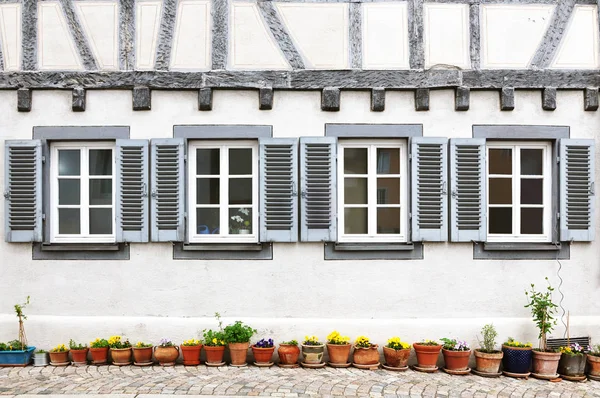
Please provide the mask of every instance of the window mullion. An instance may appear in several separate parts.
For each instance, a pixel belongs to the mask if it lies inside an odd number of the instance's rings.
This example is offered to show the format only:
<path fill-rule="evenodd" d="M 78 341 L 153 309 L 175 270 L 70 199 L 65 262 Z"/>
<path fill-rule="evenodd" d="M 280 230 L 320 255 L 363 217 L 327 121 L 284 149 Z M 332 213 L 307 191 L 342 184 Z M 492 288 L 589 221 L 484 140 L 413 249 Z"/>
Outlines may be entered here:
<path fill-rule="evenodd" d="M 368 228 L 367 233 L 370 237 L 376 235 L 377 229 L 377 221 L 376 217 L 377 207 L 377 163 L 376 156 L 375 156 L 377 148 L 374 146 L 369 146 L 369 150 L 367 152 L 368 156 L 367 183 L 367 198 L 368 220 Z"/>
<path fill-rule="evenodd" d="M 229 174 L 228 163 L 228 158 L 229 152 L 226 146 L 220 146 L 220 157 L 221 161 L 220 168 L 220 196 L 220 235 L 229 235 L 228 219 L 229 209 L 229 204 L 228 200 L 229 194 L 229 182 L 228 178 Z"/>
<path fill-rule="evenodd" d="M 513 156 L 513 235 L 518 236 L 520 235 L 521 227 L 521 210 L 520 193 L 521 181 L 520 158 L 520 147 L 514 145 L 513 150 L 514 155 Z"/>
<path fill-rule="evenodd" d="M 80 185 L 81 187 L 80 198 L 80 212 L 81 222 L 80 220 L 81 235 L 86 237 L 90 235 L 89 216 L 89 164 L 88 160 L 89 156 L 89 148 L 85 147 L 81 149 Z"/>

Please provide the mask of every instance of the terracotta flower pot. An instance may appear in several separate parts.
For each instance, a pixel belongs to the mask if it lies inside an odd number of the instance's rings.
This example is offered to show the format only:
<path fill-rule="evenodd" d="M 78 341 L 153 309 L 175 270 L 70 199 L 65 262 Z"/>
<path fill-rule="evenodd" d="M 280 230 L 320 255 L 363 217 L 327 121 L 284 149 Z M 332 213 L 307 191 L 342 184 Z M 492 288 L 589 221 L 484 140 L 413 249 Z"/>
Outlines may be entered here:
<path fill-rule="evenodd" d="M 204 346 L 204 349 L 206 353 L 206 362 L 211 364 L 222 363 L 224 354 L 225 348 L 224 346 Z"/>
<path fill-rule="evenodd" d="M 300 352 L 300 350 L 297 345 L 280 344 L 278 350 L 279 362 L 284 365 L 292 365 L 297 363 Z"/>
<path fill-rule="evenodd" d="M 318 364 L 322 362 L 324 353 L 324 343 L 319 345 L 302 345 L 302 349 L 303 359 L 304 363 L 311 364 Z"/>
<path fill-rule="evenodd" d="M 177 346 L 172 346 L 164 347 L 158 346 L 154 348 L 154 356 L 161 366 L 174 366 L 176 361 L 179 356 L 179 351 Z"/>
<path fill-rule="evenodd" d="M 406 349 L 396 350 L 384 346 L 383 349 L 384 356 L 385 358 L 386 366 L 398 368 L 403 368 L 408 366 L 408 360 L 411 352 L 410 348 Z"/>
<path fill-rule="evenodd" d="M 72 349 L 70 350 L 73 364 L 76 365 L 87 365 L 87 357 L 88 349 L 86 348 L 84 349 L 78 350 Z"/>
<path fill-rule="evenodd" d="M 92 357 L 92 364 L 97 365 L 102 365 L 107 363 L 108 356 L 108 352 L 109 348 L 107 347 L 104 347 L 100 348 L 91 348 L 89 349 Z"/>
<path fill-rule="evenodd" d="M 566 376 L 583 376 L 585 373 L 586 360 L 587 354 L 570 355 L 563 353 L 561 356 L 558 367 L 558 374 Z"/>
<path fill-rule="evenodd" d="M 504 354 L 502 352 L 492 353 L 485 353 L 478 350 L 480 349 L 475 349 L 474 353 L 476 364 L 476 371 L 483 373 L 495 374 L 499 373 L 500 365 Z"/>
<path fill-rule="evenodd" d="M 354 347 L 353 363 L 360 365 L 370 365 L 379 363 L 379 353 L 377 344 L 373 344 L 368 348 Z"/>
<path fill-rule="evenodd" d="M 145 364 L 152 363 L 152 355 L 153 347 L 143 347 L 139 348 L 137 347 L 133 347 L 133 352 L 134 364 Z"/>
<path fill-rule="evenodd" d="M 336 364 L 347 364 L 352 346 L 349 344 L 337 345 L 339 344 L 331 344 L 327 343 L 327 349 L 329 358 L 329 362 Z"/>
<path fill-rule="evenodd" d="M 424 368 L 435 368 L 438 360 L 439 354 L 442 348 L 442 345 L 424 345 L 417 343 L 413 344 L 417 358 L 418 366 Z"/>
<path fill-rule="evenodd" d="M 64 351 L 66 352 L 51 352 L 49 353 L 50 357 L 50 364 L 53 365 L 68 363 L 69 361 L 69 351 Z"/>
<path fill-rule="evenodd" d="M 255 362 L 263 364 L 270 363 L 272 362 L 272 358 L 275 348 L 273 347 L 265 348 L 257 347 L 253 345 L 252 347 L 252 351 L 255 359 Z"/>
<path fill-rule="evenodd" d="M 187 346 L 181 345 L 180 347 L 183 359 L 183 364 L 187 366 L 196 366 L 201 363 L 200 358 L 201 353 L 202 345 L 192 346 Z"/>
<path fill-rule="evenodd" d="M 545 352 L 533 350 L 533 359 L 532 372 L 536 374 L 547 376 L 552 376 L 557 374 L 558 364 L 560 360 L 561 354 L 560 352 Z"/>
<path fill-rule="evenodd" d="M 503 358 L 503 365 L 504 371 L 512 373 L 521 374 L 529 373 L 531 367 L 532 353 L 532 347 L 510 347 L 503 344 L 502 349 L 504 355 Z"/>
<path fill-rule="evenodd" d="M 442 351 L 445 363 L 445 369 L 450 370 L 458 370 L 456 371 L 465 370 L 468 368 L 471 350 L 465 351 L 457 351 L 442 349 Z"/>
<path fill-rule="evenodd" d="M 247 364 L 247 354 L 249 346 L 249 341 L 244 343 L 229 343 L 228 345 L 230 353 L 231 360 L 231 364 L 239 366 Z"/>
<path fill-rule="evenodd" d="M 118 365 L 126 365 L 131 363 L 132 353 L 132 352 L 131 348 L 124 348 L 120 349 L 112 348 L 110 350 L 113 364 Z"/>
<path fill-rule="evenodd" d="M 600 356 L 587 355 L 588 370 L 588 374 L 592 376 L 600 377 Z"/>

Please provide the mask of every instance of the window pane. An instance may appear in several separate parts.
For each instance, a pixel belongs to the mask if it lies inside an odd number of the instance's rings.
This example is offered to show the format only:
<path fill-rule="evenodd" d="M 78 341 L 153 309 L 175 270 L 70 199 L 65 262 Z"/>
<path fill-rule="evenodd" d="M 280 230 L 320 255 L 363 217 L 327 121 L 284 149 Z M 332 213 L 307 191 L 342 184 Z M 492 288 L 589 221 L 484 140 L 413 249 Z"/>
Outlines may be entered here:
<path fill-rule="evenodd" d="M 489 178 L 489 204 L 512 204 L 512 178 Z"/>
<path fill-rule="evenodd" d="M 229 204 L 250 205 L 252 204 L 252 178 L 238 178 L 234 179 L 229 179 Z"/>
<path fill-rule="evenodd" d="M 252 149 L 248 148 L 249 149 L 229 149 L 229 175 L 247 175 L 252 174 Z"/>
<path fill-rule="evenodd" d="M 377 204 L 400 204 L 400 178 L 377 178 Z"/>
<path fill-rule="evenodd" d="M 89 179 L 89 197 L 90 205 L 112 205 L 112 179 Z"/>
<path fill-rule="evenodd" d="M 521 208 L 521 234 L 543 234 L 543 208 Z"/>
<path fill-rule="evenodd" d="M 367 204 L 367 178 L 344 178 L 344 204 Z"/>
<path fill-rule="evenodd" d="M 512 234 L 512 208 L 489 208 L 489 234 Z"/>
<path fill-rule="evenodd" d="M 59 227 L 59 234 L 80 234 L 80 209 L 58 209 Z"/>
<path fill-rule="evenodd" d="M 489 149 L 489 174 L 512 174 L 512 149 Z"/>
<path fill-rule="evenodd" d="M 400 234 L 400 208 L 377 208 L 377 234 Z"/>
<path fill-rule="evenodd" d="M 220 227 L 220 210 L 217 208 L 196 208 L 196 234 L 220 234 L 219 225 Z"/>
<path fill-rule="evenodd" d="M 196 175 L 218 175 L 220 172 L 220 148 L 212 148 L 210 149 L 196 149 Z"/>
<path fill-rule="evenodd" d="M 59 150 L 58 153 L 59 175 L 70 176 L 76 175 L 80 175 L 80 150 Z"/>
<path fill-rule="evenodd" d="M 220 180 L 217 178 L 196 178 L 196 204 L 219 204 L 220 192 Z"/>
<path fill-rule="evenodd" d="M 89 154 L 89 175 L 112 175 L 112 149 L 90 149 Z"/>
<path fill-rule="evenodd" d="M 368 214 L 366 208 L 344 208 L 344 234 L 368 234 Z"/>
<path fill-rule="evenodd" d="M 252 209 L 248 208 L 234 208 L 229 210 L 230 234 L 252 234 Z"/>
<path fill-rule="evenodd" d="M 543 204 L 543 179 L 521 179 L 521 204 Z"/>
<path fill-rule="evenodd" d="M 543 149 L 521 149 L 521 175 L 543 175 Z"/>
<path fill-rule="evenodd" d="M 344 173 L 349 174 L 367 174 L 367 148 L 344 148 Z"/>
<path fill-rule="evenodd" d="M 58 201 L 59 205 L 80 205 L 80 179 L 58 179 Z"/>
<path fill-rule="evenodd" d="M 94 208 L 89 210 L 90 234 L 94 235 L 98 234 L 112 234 L 112 208 Z"/>
<path fill-rule="evenodd" d="M 400 165 L 399 160 L 400 158 L 399 153 L 399 149 L 389 148 L 377 148 L 377 174 L 400 174 Z"/>

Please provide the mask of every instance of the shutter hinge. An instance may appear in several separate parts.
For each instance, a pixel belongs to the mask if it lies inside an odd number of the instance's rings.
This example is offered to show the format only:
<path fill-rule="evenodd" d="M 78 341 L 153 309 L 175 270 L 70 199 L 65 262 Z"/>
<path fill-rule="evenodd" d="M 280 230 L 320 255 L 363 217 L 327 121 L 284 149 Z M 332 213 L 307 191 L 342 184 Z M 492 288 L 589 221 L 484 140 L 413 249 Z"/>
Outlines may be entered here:
<path fill-rule="evenodd" d="M 43 164 L 47 163 L 46 162 L 46 157 L 44 156 L 41 157 L 42 163 Z"/>
<path fill-rule="evenodd" d="M 595 182 L 591 182 L 590 187 L 590 195 L 595 195 Z"/>
<path fill-rule="evenodd" d="M 409 212 L 408 214 L 408 218 L 411 219 L 412 219 L 412 212 Z"/>
<path fill-rule="evenodd" d="M 151 197 L 155 198 L 157 197 L 157 193 L 156 189 L 153 189 L 151 192 Z"/>
<path fill-rule="evenodd" d="M 46 221 L 46 214 L 42 214 L 41 219 L 42 217 L 42 221 Z"/>
<path fill-rule="evenodd" d="M 559 220 L 560 218 L 560 212 L 557 212 L 556 215 L 556 219 Z"/>
<path fill-rule="evenodd" d="M 144 183 L 142 185 L 142 197 L 147 197 L 148 195 L 147 189 L 147 185 L 148 184 Z"/>
<path fill-rule="evenodd" d="M 560 156 L 557 156 L 556 159 L 556 163 L 559 164 L 560 162 Z"/>
<path fill-rule="evenodd" d="M 5 190 L 4 193 L 4 198 L 9 199 L 10 197 L 10 190 Z"/>
<path fill-rule="evenodd" d="M 304 199 L 308 196 L 307 195 L 306 191 L 302 190 L 300 193 L 300 197 Z"/>
<path fill-rule="evenodd" d="M 187 162 L 188 159 L 187 154 L 184 154 L 183 158 L 184 156 L 184 163 L 188 163 Z"/>

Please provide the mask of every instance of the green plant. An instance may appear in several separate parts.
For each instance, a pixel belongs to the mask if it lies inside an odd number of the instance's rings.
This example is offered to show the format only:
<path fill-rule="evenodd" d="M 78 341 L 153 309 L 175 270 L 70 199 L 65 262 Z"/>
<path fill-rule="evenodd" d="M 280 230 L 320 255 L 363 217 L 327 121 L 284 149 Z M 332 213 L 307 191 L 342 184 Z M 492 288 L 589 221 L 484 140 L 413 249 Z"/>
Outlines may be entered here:
<path fill-rule="evenodd" d="M 244 343 L 249 342 L 251 338 L 258 330 L 254 329 L 247 325 L 244 325 L 241 321 L 237 321 L 233 324 L 229 325 L 224 328 L 225 340 L 228 343 Z"/>
<path fill-rule="evenodd" d="M 105 339 L 97 338 L 97 339 L 90 343 L 90 347 L 93 348 L 105 348 L 109 347 L 109 344 L 107 340 Z"/>
<path fill-rule="evenodd" d="M 140 341 L 135 344 L 135 348 L 148 348 L 154 346 L 150 343 L 145 343 L 141 341 Z"/>
<path fill-rule="evenodd" d="M 598 344 L 591 347 L 589 347 L 589 350 L 588 355 L 590 355 L 600 357 L 600 344 Z"/>
<path fill-rule="evenodd" d="M 360 336 L 358 337 L 357 337 L 354 343 L 355 347 L 362 348 L 370 348 L 372 345 L 369 338 L 365 336 Z"/>
<path fill-rule="evenodd" d="M 7 343 L 8 351 L 18 351 L 27 350 L 28 346 L 20 341 L 18 340 L 12 340 Z"/>
<path fill-rule="evenodd" d="M 297 346 L 298 345 L 298 341 L 296 340 L 291 340 L 289 341 L 285 341 L 280 343 L 280 345 L 293 345 Z"/>
<path fill-rule="evenodd" d="M 41 354 L 47 353 L 47 351 L 42 349 L 40 349 L 36 351 L 36 353 Z"/>
<path fill-rule="evenodd" d="M 516 341 L 511 337 L 509 337 L 507 341 L 502 344 L 509 347 L 523 348 L 530 347 L 532 346 L 532 344 L 528 342 L 526 343 L 522 343 L 518 341 Z"/>
<path fill-rule="evenodd" d="M 70 339 L 69 344 L 69 348 L 72 350 L 82 350 L 87 349 L 87 345 L 85 344 L 77 343 L 72 339 Z"/>
<path fill-rule="evenodd" d="M 389 339 L 388 339 L 386 347 L 391 349 L 396 350 L 410 349 L 411 345 L 408 343 L 400 341 L 402 340 L 398 337 L 396 336 Z"/>
<path fill-rule="evenodd" d="M 27 347 L 27 340 L 25 332 L 24 327 L 23 321 L 27 319 L 27 317 L 23 311 L 26 306 L 30 304 L 30 296 L 27 296 L 25 303 L 21 304 L 15 304 L 14 307 L 15 312 L 19 320 L 19 335 L 18 339 L 20 343 L 21 347 Z"/>
<path fill-rule="evenodd" d="M 181 344 L 184 346 L 197 346 L 202 345 L 202 341 L 201 340 L 193 339 L 189 339 L 191 340 L 186 340 Z"/>
<path fill-rule="evenodd" d="M 313 335 L 314 336 L 305 336 L 305 339 L 302 344 L 304 345 L 313 346 L 318 346 L 323 344 L 318 341 L 318 337 Z"/>
<path fill-rule="evenodd" d="M 203 331 L 203 335 L 204 341 L 205 346 L 212 346 L 210 347 L 219 346 L 225 346 L 225 337 L 222 326 L 222 322 L 220 314 L 217 312 L 215 312 L 215 318 L 218 323 L 219 330 L 205 329 Z"/>
<path fill-rule="evenodd" d="M 493 324 L 485 324 L 482 329 L 481 332 L 483 336 L 483 341 L 480 340 L 479 343 L 481 347 L 479 350 L 480 352 L 489 353 L 496 353 L 500 351 L 495 350 L 496 343 L 495 339 L 498 335 L 496 330 Z"/>
<path fill-rule="evenodd" d="M 131 346 L 130 342 L 126 338 L 123 342 L 121 339 L 123 338 L 120 336 L 111 336 L 108 341 L 108 344 L 110 348 L 115 349 L 119 349 L 130 348 Z"/>
<path fill-rule="evenodd" d="M 69 351 L 65 344 L 59 344 L 59 345 L 51 349 L 51 352 L 55 353 L 56 352 L 65 352 Z"/>
<path fill-rule="evenodd" d="M 557 305 L 552 302 L 552 295 L 553 289 L 550 284 L 547 277 L 545 278 L 548 284 L 545 292 L 539 292 L 535 290 L 535 285 L 531 283 L 531 288 L 529 292 L 524 292 L 530 301 L 529 304 L 525 305 L 525 308 L 530 308 L 534 321 L 539 331 L 539 351 L 547 351 L 546 338 L 547 333 L 552 331 L 557 322 L 553 315 L 556 314 Z"/>
<path fill-rule="evenodd" d="M 443 342 L 443 349 L 453 351 L 468 351 L 471 349 L 470 348 L 467 342 L 454 339 L 444 338 L 439 339 Z"/>
<path fill-rule="evenodd" d="M 427 346 L 435 346 L 440 345 L 438 341 L 426 339 L 416 344 Z"/>
<path fill-rule="evenodd" d="M 334 329 L 327 337 L 327 342 L 328 344 L 339 345 L 345 345 L 350 343 L 350 338 L 347 336 L 343 336 L 338 332 Z"/>

